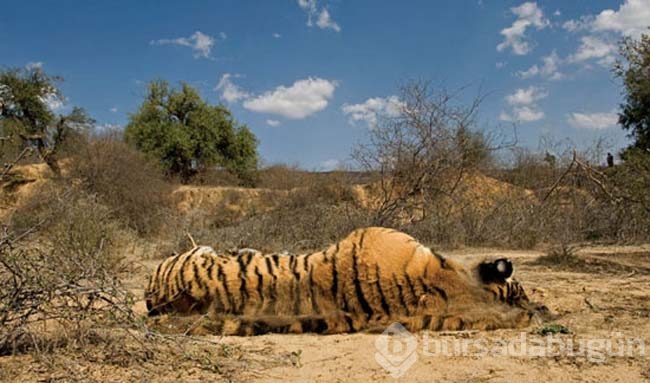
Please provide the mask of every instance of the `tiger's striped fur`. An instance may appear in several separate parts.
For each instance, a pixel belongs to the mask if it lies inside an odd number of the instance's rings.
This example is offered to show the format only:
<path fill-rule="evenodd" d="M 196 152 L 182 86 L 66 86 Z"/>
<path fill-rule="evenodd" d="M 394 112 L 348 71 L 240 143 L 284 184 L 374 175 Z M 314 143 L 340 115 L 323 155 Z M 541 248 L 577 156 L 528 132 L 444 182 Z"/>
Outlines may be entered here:
<path fill-rule="evenodd" d="M 233 254 L 220 255 L 206 247 L 197 247 L 186 253 L 168 258 L 160 264 L 152 276 L 145 292 L 149 314 L 154 315 L 164 312 L 208 312 L 211 331 L 248 335 L 270 332 L 310 332 L 327 333 L 352 332 L 384 326 L 398 320 L 410 330 L 428 329 L 436 330 L 485 329 L 527 326 L 535 316 L 536 307 L 530 303 L 522 286 L 511 277 L 513 270 L 512 263 L 506 259 L 483 263 L 467 268 L 430 250 L 405 233 L 385 228 L 371 227 L 354 231 L 344 239 L 320 252 L 297 255 L 265 254 L 248 248 Z"/>

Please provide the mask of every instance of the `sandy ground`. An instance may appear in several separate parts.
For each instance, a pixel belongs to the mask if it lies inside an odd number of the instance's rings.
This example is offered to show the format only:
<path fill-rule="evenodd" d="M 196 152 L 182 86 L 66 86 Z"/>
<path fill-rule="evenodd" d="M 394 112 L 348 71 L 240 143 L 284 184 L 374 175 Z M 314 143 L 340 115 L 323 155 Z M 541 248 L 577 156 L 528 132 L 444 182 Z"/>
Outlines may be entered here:
<path fill-rule="evenodd" d="M 632 247 L 590 247 L 579 251 L 579 265 L 547 266 L 536 261 L 543 253 L 532 251 L 499 251 L 487 249 L 472 249 L 450 252 L 446 255 L 462 258 L 503 255 L 512 258 L 517 266 L 517 277 L 525 286 L 534 299 L 543 302 L 560 317 L 555 321 L 569 328 L 574 333 L 554 335 L 555 340 L 574 340 L 576 354 L 580 351 L 579 340 L 610 339 L 614 353 L 618 350 L 618 343 L 638 338 L 648 346 L 646 354 L 650 354 L 650 246 Z M 591 354 L 537 357 L 530 354 L 531 339 L 545 340 L 543 336 L 535 334 L 535 327 L 522 330 L 505 330 L 467 334 L 442 335 L 434 333 L 427 334 L 429 340 L 445 341 L 453 351 L 454 340 L 465 339 L 475 341 L 485 338 L 490 349 L 496 351 L 502 350 L 496 340 L 510 341 L 527 337 L 527 355 L 501 356 L 497 355 L 433 356 L 435 349 L 433 342 L 425 349 L 424 334 L 415 334 L 418 344 L 415 350 L 417 361 L 398 379 L 407 382 L 505 382 L 516 381 L 539 382 L 650 382 L 650 356 L 640 355 L 641 347 L 634 348 L 632 355 L 605 357 L 605 361 L 598 361 L 606 351 L 606 345 L 594 344 Z M 264 349 L 270 352 L 296 356 L 295 363 L 279 365 L 268 369 L 256 369 L 246 376 L 246 381 L 272 382 L 295 382 L 302 381 L 331 382 L 392 381 L 396 380 L 375 360 L 377 334 L 352 334 L 327 336 L 309 335 L 269 335 L 249 338 L 229 337 L 212 339 L 217 341 L 239 346 L 243 349 Z M 152 268 L 157 262 L 146 262 L 145 269 Z M 521 348 L 514 348 L 515 353 L 520 353 Z"/>
<path fill-rule="evenodd" d="M 537 261 L 542 252 L 530 251 L 499 251 L 488 249 L 468 249 L 450 252 L 445 255 L 461 258 L 489 256 L 506 256 L 513 259 L 517 268 L 517 275 L 534 299 L 544 303 L 559 316 L 556 322 L 569 328 L 573 334 L 554 335 L 556 340 L 573 340 L 579 352 L 579 340 L 609 339 L 615 352 L 619 350 L 617 342 L 638 338 L 647 345 L 646 354 L 650 354 L 650 245 L 630 247 L 591 247 L 580 250 L 577 263 L 548 266 Z M 430 346 L 425 348 L 425 333 L 415 334 L 417 360 L 398 380 L 406 382 L 599 382 L 650 382 L 650 357 L 641 353 L 641 347 L 635 347 L 631 355 L 607 356 L 601 361 L 596 360 L 606 352 L 605 345 L 593 345 L 592 354 L 549 356 L 542 357 L 530 355 L 531 339 L 546 339 L 535 333 L 535 326 L 527 329 L 443 335 L 439 333 L 426 334 Z M 278 363 L 251 362 L 244 358 L 236 367 L 236 372 L 227 376 L 197 372 L 160 370 L 156 378 L 144 378 L 133 370 L 113 371 L 104 381 L 202 381 L 291 382 L 363 382 L 368 381 L 391 382 L 396 380 L 375 360 L 377 334 L 326 335 L 270 335 L 255 337 L 206 337 L 209 341 L 237 348 L 245 354 L 248 350 Z M 485 340 L 487 347 L 493 351 L 503 350 L 497 340 L 511 341 L 526 336 L 527 355 L 474 355 L 462 356 L 430 355 L 435 349 L 433 341 L 445 342 L 452 351 L 454 342 Z M 0 381 L 2 369 L 20 365 L 25 373 L 11 374 L 13 381 L 53 381 L 52 377 L 29 368 L 30 356 L 0 358 Z M 158 261 L 143 261 L 139 273 L 127 282 L 128 287 L 141 297 L 146 274 L 157 265 Z M 144 310 L 143 302 L 138 302 L 137 309 Z M 520 353 L 522 349 L 518 345 L 513 351 Z M 475 353 L 479 350 L 467 346 Z"/>

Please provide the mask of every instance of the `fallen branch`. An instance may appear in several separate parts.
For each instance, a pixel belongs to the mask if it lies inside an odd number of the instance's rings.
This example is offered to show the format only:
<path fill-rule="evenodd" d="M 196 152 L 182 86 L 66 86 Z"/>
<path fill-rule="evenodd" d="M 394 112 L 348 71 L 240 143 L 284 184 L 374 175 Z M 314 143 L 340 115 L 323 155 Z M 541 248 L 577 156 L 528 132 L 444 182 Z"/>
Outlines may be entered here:
<path fill-rule="evenodd" d="M 31 153 L 32 149 L 30 148 L 24 148 L 18 156 L 11 162 L 4 165 L 4 167 L 3 171 L 0 175 L 0 180 L 1 182 L 4 178 L 10 171 L 23 157 L 27 155 L 27 153 Z"/>
<path fill-rule="evenodd" d="M 573 167 L 577 162 L 577 157 L 575 149 L 573 152 L 573 157 L 571 162 L 567 168 L 559 178 L 553 184 L 548 192 L 541 201 L 542 204 L 546 201 L 555 190 L 569 173 Z"/>
<path fill-rule="evenodd" d="M 438 333 L 438 335 L 443 336 L 458 336 L 464 338 L 468 338 L 475 334 L 476 334 L 480 331 L 477 330 L 462 330 L 458 331 L 443 331 Z"/>

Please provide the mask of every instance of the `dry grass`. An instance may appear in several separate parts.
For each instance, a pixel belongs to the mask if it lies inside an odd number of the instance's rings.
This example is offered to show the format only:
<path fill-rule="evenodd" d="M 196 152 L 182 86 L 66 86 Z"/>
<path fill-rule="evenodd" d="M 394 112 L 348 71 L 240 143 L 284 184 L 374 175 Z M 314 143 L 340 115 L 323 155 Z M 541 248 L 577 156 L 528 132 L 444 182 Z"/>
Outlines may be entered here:
<path fill-rule="evenodd" d="M 121 281 L 136 271 L 133 265 L 155 252 L 158 257 L 187 249 L 187 231 L 199 242 L 223 250 L 239 247 L 251 247 L 270 252 L 285 250 L 296 252 L 318 249 L 339 239 L 355 228 L 377 224 L 382 198 L 400 198 L 398 211 L 384 224 L 403 230 L 434 247 L 487 246 L 526 248 L 543 245 L 561 244 L 531 264 L 542 267 L 581 273 L 628 275 L 632 272 L 650 276 L 650 268 L 611 262 L 606 256 L 582 254 L 574 244 L 586 241 L 619 242 L 648 241 L 650 224 L 650 213 L 632 197 L 645 191 L 637 179 L 623 199 L 610 198 L 631 177 L 639 177 L 642 165 L 597 179 L 609 188 L 608 180 L 617 182 L 611 189 L 604 189 L 585 173 L 565 167 L 550 168 L 543 160 L 522 162 L 509 171 L 493 172 L 494 178 L 469 169 L 459 178 L 435 181 L 451 186 L 446 193 L 382 194 L 380 174 L 348 172 L 312 173 L 282 165 L 260 171 L 257 190 L 232 186 L 207 186 L 215 183 L 225 185 L 231 182 L 216 172 L 201 185 L 176 186 L 161 178 L 157 169 L 118 140 L 106 138 L 88 143 L 63 165 L 63 179 L 53 180 L 37 165 L 13 169 L 31 182 L 14 185 L 1 191 L 5 221 L 3 239 L 11 241 L 11 246 L 0 246 L 0 344 L 0 353 L 15 355 L 11 358 L 0 358 L 0 380 L 12 381 L 29 375 L 35 380 L 87 381 L 194 380 L 218 379 L 235 381 L 264 376 L 264 367 L 296 364 L 296 356 L 267 348 L 247 349 L 212 340 L 164 336 L 145 327 L 141 315 L 134 311 L 134 297 Z"/>
<path fill-rule="evenodd" d="M 72 182 L 79 183 L 81 188 L 90 194 L 95 195 L 98 201 L 110 208 L 123 222 L 143 236 L 151 236 L 157 234 L 162 228 L 168 215 L 172 186 L 163 179 L 161 170 L 152 162 L 146 159 L 143 155 L 115 137 L 107 136 L 82 145 L 70 162 L 69 178 Z"/>

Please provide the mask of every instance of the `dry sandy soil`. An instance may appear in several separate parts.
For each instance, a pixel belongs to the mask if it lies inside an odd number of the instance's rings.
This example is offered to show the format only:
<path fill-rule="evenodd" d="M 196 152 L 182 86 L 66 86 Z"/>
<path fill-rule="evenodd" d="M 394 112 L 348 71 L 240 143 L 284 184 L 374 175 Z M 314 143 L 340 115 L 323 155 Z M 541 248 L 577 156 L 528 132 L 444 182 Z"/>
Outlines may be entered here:
<path fill-rule="evenodd" d="M 573 334 L 554 335 L 556 339 L 574 339 L 577 352 L 579 339 L 612 339 L 613 351 L 617 350 L 617 339 L 641 339 L 647 346 L 650 354 L 650 246 L 622 247 L 592 247 L 581 249 L 574 261 L 563 265 L 545 265 L 537 260 L 543 253 L 532 251 L 499 251 L 487 249 L 472 249 L 446 253 L 459 258 L 504 255 L 513 258 L 518 268 L 517 273 L 535 300 L 542 301 L 560 317 L 555 321 L 569 328 Z M 418 359 L 399 380 L 409 382 L 508 382 L 512 381 L 613 382 L 650 382 L 650 357 L 640 354 L 641 349 L 635 348 L 635 355 L 607 357 L 603 362 L 594 361 L 600 354 L 549 357 L 521 356 L 429 356 L 424 353 L 423 334 L 415 334 L 418 344 L 416 351 Z M 263 350 L 271 354 L 289 356 L 292 363 L 276 363 L 271 366 L 256 366 L 242 372 L 241 379 L 247 381 L 273 382 L 302 381 L 330 382 L 395 381 L 375 360 L 375 333 L 327 336 L 309 335 L 268 335 L 248 338 L 230 337 L 211 337 L 214 341 L 240 347 L 244 350 Z M 521 337 L 521 330 L 500 330 L 494 332 L 442 335 L 434 333 L 428 334 L 431 339 L 445 340 L 450 346 L 455 339 L 496 339 L 513 340 Z M 523 329 L 530 348 L 530 339 L 544 339 L 533 332 L 536 328 Z M 145 262 L 144 269 L 152 269 L 157 262 Z M 139 281 L 134 279 L 131 286 L 137 291 Z M 496 347 L 499 343 L 489 343 L 490 347 Z"/>
<path fill-rule="evenodd" d="M 613 350 L 617 350 L 617 339 L 641 339 L 650 348 L 650 245 L 630 247 L 590 247 L 581 249 L 574 260 L 561 265 L 547 265 L 538 260 L 544 253 L 533 251 L 499 251 L 488 249 L 469 249 L 447 252 L 448 256 L 463 258 L 504 255 L 516 262 L 518 276 L 535 300 L 542 301 L 560 317 L 555 321 L 569 328 L 573 334 L 555 335 L 555 339 L 574 339 L 577 346 L 580 339 L 613 339 Z M 154 371 L 139 371 L 137 363 L 123 369 L 99 362 L 84 365 L 83 372 L 98 381 L 211 381 L 297 382 L 302 381 L 329 382 L 395 381 L 375 360 L 377 334 L 324 335 L 269 335 L 254 337 L 206 337 L 201 351 L 208 354 L 205 358 L 215 358 L 209 348 L 239 350 L 229 357 L 229 369 L 212 372 L 193 367 L 177 370 L 156 367 Z M 417 360 L 399 379 L 406 382 L 508 382 L 512 381 L 593 382 L 650 382 L 650 359 L 635 348 L 634 355 L 608 357 L 600 362 L 590 360 L 589 355 L 579 356 L 564 355 L 551 357 L 521 356 L 463 356 L 425 355 L 424 334 L 415 334 Z M 32 356 L 0 357 L 0 381 L 70 381 L 69 376 L 38 368 Z M 489 339 L 488 347 L 498 347 L 497 339 L 509 341 L 520 338 L 523 330 L 530 348 L 530 339 L 543 339 L 532 327 L 527 329 L 445 335 L 434 333 L 428 334 L 429 339 L 444 340 L 452 347 L 454 339 Z M 126 283 L 140 297 L 147 273 L 156 266 L 157 261 L 144 261 L 138 273 Z M 135 309 L 144 311 L 143 302 L 138 302 Z"/>
<path fill-rule="evenodd" d="M 391 382 L 396 380 L 375 361 L 377 334 L 327 335 L 269 335 L 247 338 L 206 336 L 192 350 L 192 363 L 174 365 L 160 358 L 157 363 L 122 360 L 107 362 L 109 352 L 119 356 L 119 348 L 128 345 L 116 344 L 117 349 L 104 350 L 79 360 L 65 355 L 51 363 L 33 355 L 0 357 L 0 381 L 15 382 L 85 381 L 114 382 L 196 382 L 219 381 L 274 382 L 359 382 L 370 381 Z M 618 349 L 617 340 L 638 338 L 647 345 L 646 353 L 650 355 L 650 245 L 629 247 L 620 246 L 584 247 L 569 262 L 547 263 L 538 261 L 544 253 L 537 251 L 499 251 L 491 249 L 467 249 L 442 253 L 463 259 L 487 256 L 506 256 L 513 259 L 517 268 L 517 276 L 534 300 L 542 302 L 558 315 L 556 322 L 569 328 L 572 333 L 556 335 L 556 339 L 579 341 L 593 339 L 614 339 L 614 352 Z M 650 382 L 650 356 L 641 355 L 638 347 L 632 356 L 607 357 L 604 361 L 596 362 L 585 356 L 564 355 L 551 357 L 519 356 L 433 356 L 425 355 L 424 334 L 414 334 L 418 344 L 416 350 L 417 360 L 399 379 L 405 382 L 506 382 L 514 381 L 537 382 Z M 519 339 L 523 330 L 528 340 L 544 338 L 536 333 L 537 327 L 526 329 L 444 335 L 432 333 L 428 337 L 452 345 L 454 340 L 490 340 L 489 347 L 499 345 L 493 341 L 500 339 L 507 341 Z M 222 201 L 224 191 L 204 191 L 197 188 L 177 191 L 180 210 L 189 210 L 215 204 L 214 199 Z M 125 284 L 138 297 L 142 297 L 146 276 L 157 266 L 157 260 L 135 262 L 137 270 Z M 261 192 L 257 194 L 246 194 L 245 200 L 263 200 L 269 196 Z M 144 314 L 144 302 L 136 303 L 136 310 Z M 33 178 L 40 182 L 42 177 L 34 173 Z M 36 189 L 38 181 L 26 187 Z M 232 201 L 237 207 L 241 198 Z"/>

